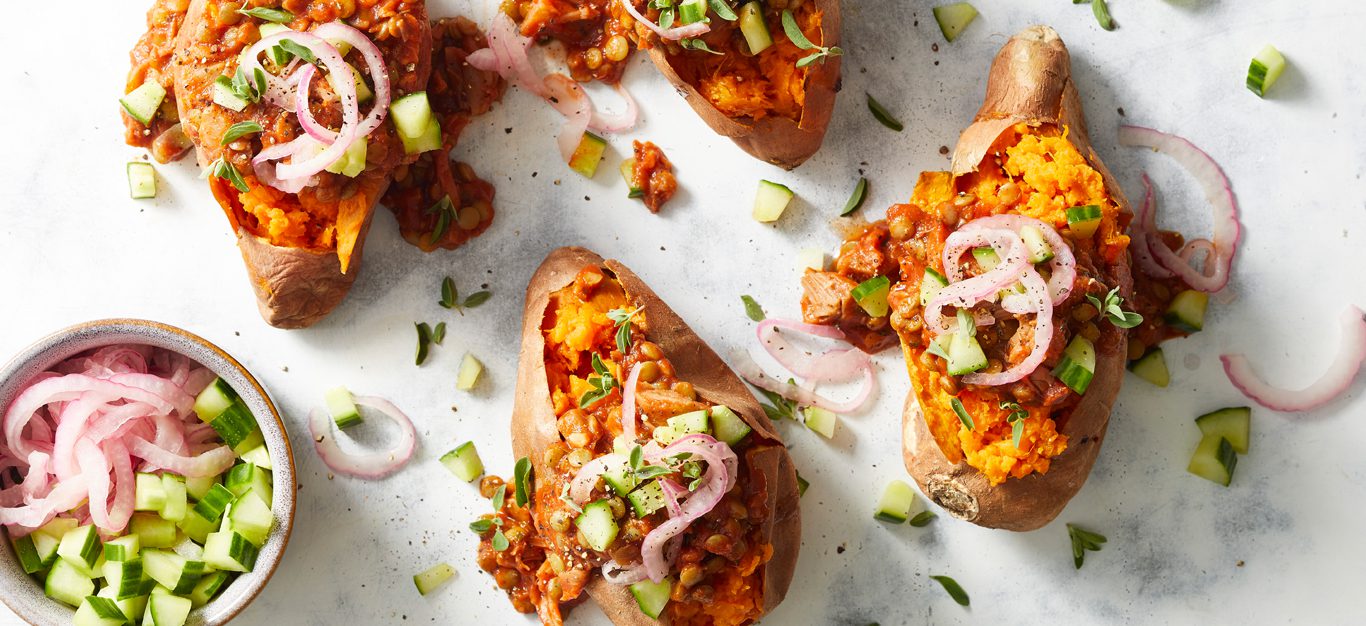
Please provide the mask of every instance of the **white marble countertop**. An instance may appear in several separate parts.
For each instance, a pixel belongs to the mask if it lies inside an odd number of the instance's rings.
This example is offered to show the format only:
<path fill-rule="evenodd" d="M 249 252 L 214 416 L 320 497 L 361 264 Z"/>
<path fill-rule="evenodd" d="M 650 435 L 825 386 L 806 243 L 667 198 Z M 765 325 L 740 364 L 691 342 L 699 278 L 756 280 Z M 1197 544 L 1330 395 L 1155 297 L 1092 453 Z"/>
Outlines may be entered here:
<path fill-rule="evenodd" d="M 1036 22 L 1054 25 L 1069 44 L 1096 147 L 1133 197 L 1145 167 L 1165 191 L 1165 224 L 1199 231 L 1209 220 L 1192 182 L 1164 157 L 1118 147 L 1109 140 L 1122 119 L 1183 134 L 1218 158 L 1235 185 L 1247 234 L 1233 271 L 1234 302 L 1212 305 L 1207 331 L 1169 345 L 1173 385 L 1161 391 L 1131 376 L 1119 400 L 1104 450 L 1087 485 L 1053 525 L 1025 534 L 986 530 L 942 516 L 925 529 L 874 522 L 873 502 L 887 480 L 906 477 L 899 459 L 899 407 L 907 386 L 896 351 L 878 357 L 881 391 L 875 408 L 844 420 L 830 442 L 792 423 L 783 427 L 810 490 L 804 498 L 804 544 L 792 592 L 765 624 L 1069 623 L 1345 623 L 1362 621 L 1366 464 L 1361 381 L 1329 408 L 1299 417 L 1254 410 L 1254 441 L 1227 490 L 1185 473 L 1185 464 L 1198 438 L 1191 418 L 1213 408 L 1244 402 L 1217 366 L 1221 350 L 1246 350 L 1261 371 L 1298 385 L 1318 375 L 1337 342 L 1337 313 L 1349 302 L 1366 305 L 1359 251 L 1366 246 L 1366 114 L 1360 27 L 1366 8 L 1354 2 L 1111 1 L 1118 31 L 1099 30 L 1088 7 L 1064 1 L 976 0 L 982 15 L 953 45 L 943 42 L 925 1 L 846 2 L 844 87 L 824 150 L 791 174 L 759 163 L 708 131 L 641 56 L 625 79 L 647 111 L 637 132 L 612 138 L 612 154 L 595 180 L 586 181 L 558 162 L 552 139 L 558 117 L 527 94 L 513 91 L 493 113 L 472 123 L 456 153 L 498 186 L 496 221 L 486 234 L 458 251 L 424 254 L 402 241 L 387 210 L 374 220 L 363 271 L 350 296 L 331 317 L 305 332 L 273 330 L 261 321 L 225 219 L 190 165 L 158 166 L 162 192 L 153 202 L 128 200 L 123 165 L 140 152 L 123 145 L 117 110 L 129 49 L 142 29 L 143 1 L 86 3 L 60 31 L 25 23 L 0 39 L 3 128 L 11 146 L 0 158 L 0 290 L 4 301 L 0 357 L 63 325 L 101 317 L 138 316 L 180 325 L 218 343 L 253 369 L 281 405 L 294 440 L 301 494 L 292 542 L 273 582 L 239 620 L 245 624 L 526 623 L 474 563 L 475 537 L 465 527 L 488 504 L 437 464 L 440 453 L 474 439 L 491 471 L 507 474 L 512 464 L 507 436 L 523 288 L 534 266 L 556 245 L 580 244 L 627 262 L 723 354 L 752 341 L 738 296 L 751 293 L 773 316 L 798 316 L 797 249 L 837 244 L 828 226 L 862 169 L 873 185 L 863 213 L 871 217 L 909 194 L 918 171 L 947 165 L 939 147 L 952 145 L 980 101 L 988 62 L 1009 34 Z M 415 463 L 385 482 L 330 479 L 309 445 L 304 416 L 334 384 L 390 398 L 415 418 L 422 439 Z M 683 192 L 656 217 L 625 197 L 614 163 L 641 136 L 658 142 L 675 162 Z M 1248 59 L 1268 42 L 1285 52 L 1291 67 L 1266 101 L 1242 87 Z M 748 218 L 755 182 L 761 176 L 791 185 L 800 198 L 774 228 Z M 448 274 L 467 292 L 487 283 L 495 297 L 462 317 L 437 306 L 439 282 Z M 1079 572 L 1072 565 L 1064 522 L 1077 522 L 1110 538 Z M 415 321 L 448 321 L 449 336 L 421 369 L 412 365 Z M 418 596 L 409 577 L 440 560 L 459 570 L 451 585 L 428 597 Z M 455 368 L 467 349 L 487 363 L 487 376 L 473 395 L 454 390 Z M 865 109 L 864 92 L 872 93 L 906 124 L 898 135 L 877 124 Z M 433 16 L 465 11 L 487 21 L 494 2 L 431 2 Z M 927 576 L 950 574 L 973 596 L 971 609 L 960 608 Z M 596 608 L 574 610 L 573 625 L 606 624 Z M 20 622 L 0 608 L 0 625 Z"/>

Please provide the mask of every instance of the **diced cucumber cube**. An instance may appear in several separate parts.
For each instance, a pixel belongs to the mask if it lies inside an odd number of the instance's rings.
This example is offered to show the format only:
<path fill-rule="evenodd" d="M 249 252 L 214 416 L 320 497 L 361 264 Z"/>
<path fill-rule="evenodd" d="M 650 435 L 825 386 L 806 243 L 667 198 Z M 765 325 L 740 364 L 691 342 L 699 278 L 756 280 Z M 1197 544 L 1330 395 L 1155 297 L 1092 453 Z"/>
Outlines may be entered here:
<path fill-rule="evenodd" d="M 46 577 L 44 587 L 45 594 L 49 597 L 74 607 L 79 606 L 87 596 L 94 594 L 95 590 L 95 585 L 92 578 L 64 559 L 58 559 L 53 565 Z"/>
<path fill-rule="evenodd" d="M 926 268 L 921 281 L 920 290 L 920 302 L 922 306 L 928 306 L 942 288 L 948 285 L 947 279 L 942 273 L 930 268 Z"/>
<path fill-rule="evenodd" d="M 833 438 L 838 422 L 838 417 L 835 413 L 820 407 L 807 407 L 804 411 L 805 418 L 804 422 L 807 428 L 819 434 L 828 439 Z"/>
<path fill-rule="evenodd" d="M 414 575 L 413 579 L 416 587 L 420 594 L 425 596 L 438 588 L 454 576 L 455 572 L 454 568 L 445 563 L 440 563 L 418 574 Z"/>
<path fill-rule="evenodd" d="M 158 594 L 154 593 L 149 598 L 142 622 L 143 626 L 183 626 L 187 620 L 193 604 L 190 599 L 168 594 Z"/>
<path fill-rule="evenodd" d="M 145 549 L 142 553 L 143 569 L 147 576 L 175 594 L 188 594 L 194 587 L 206 571 L 206 562 L 197 560 L 191 560 L 169 551 L 153 549 Z"/>
<path fill-rule="evenodd" d="M 142 161 L 127 162 L 126 172 L 131 199 L 145 199 L 154 198 L 157 193 L 157 180 L 154 167 L 149 163 Z"/>
<path fill-rule="evenodd" d="M 568 162 L 571 169 L 590 179 L 594 176 L 608 145 L 604 139 L 590 132 L 585 132 Z"/>
<path fill-rule="evenodd" d="M 232 531 L 220 531 L 209 534 L 205 542 L 204 553 L 204 558 L 207 565 L 218 570 L 238 572 L 249 572 L 253 569 L 258 553 L 258 547 L 239 533 Z"/>
<path fill-rule="evenodd" d="M 874 516 L 877 520 L 900 524 L 904 523 L 909 519 L 910 511 L 915 501 L 915 491 L 909 484 L 900 480 L 894 480 L 885 487 Z"/>
<path fill-rule="evenodd" d="M 188 497 L 197 501 L 203 499 L 206 494 L 216 485 L 220 483 L 220 476 L 208 476 L 204 477 L 185 477 L 185 484 Z"/>
<path fill-rule="evenodd" d="M 651 619 L 659 619 L 670 600 L 674 580 L 666 578 L 657 583 L 646 580 L 630 585 L 629 590 L 643 613 Z"/>
<path fill-rule="evenodd" d="M 343 429 L 362 422 L 363 418 L 355 404 L 352 393 L 344 387 L 337 387 L 326 392 L 324 399 L 330 414 L 338 428 Z"/>
<path fill-rule="evenodd" d="M 1218 436 L 1227 440 L 1236 453 L 1245 454 L 1249 451 L 1250 433 L 1250 408 L 1245 406 L 1219 409 L 1200 416 L 1195 420 L 1204 436 Z"/>
<path fill-rule="evenodd" d="M 226 523 L 227 529 L 237 532 L 245 537 L 257 546 L 263 545 L 273 526 L 275 518 L 268 504 L 254 491 L 250 491 L 238 497 L 226 515 Z"/>
<path fill-rule="evenodd" d="M 1095 372 L 1096 354 L 1094 344 L 1084 337 L 1079 335 L 1070 342 L 1064 351 L 1063 358 L 1053 370 L 1052 374 L 1078 394 L 1084 394 L 1088 388 Z"/>
<path fill-rule="evenodd" d="M 187 491 L 183 476 L 167 473 L 163 473 L 161 477 L 165 494 L 165 501 L 160 511 L 162 517 L 173 522 L 178 522 L 184 518 L 188 506 Z"/>
<path fill-rule="evenodd" d="M 469 441 L 446 453 L 440 458 L 440 462 L 456 477 L 469 483 L 484 473 L 484 467 L 473 442 Z"/>
<path fill-rule="evenodd" d="M 73 626 L 123 626 L 127 621 L 126 617 L 115 601 L 107 598 L 96 596 L 88 596 L 82 600 L 73 617 Z"/>
<path fill-rule="evenodd" d="M 273 470 L 274 466 L 267 446 L 262 444 L 240 454 L 239 457 L 243 462 L 253 464 L 263 469 L 269 470 Z"/>
<path fill-rule="evenodd" d="M 137 535 L 142 548 L 170 548 L 176 544 L 176 524 L 170 520 L 166 520 L 156 513 L 139 512 L 132 515 L 129 527 L 131 533 Z"/>
<path fill-rule="evenodd" d="M 887 316 L 889 312 L 888 296 L 890 289 L 890 279 L 884 276 L 876 276 L 857 285 L 851 292 L 851 296 L 870 317 L 878 318 Z"/>
<path fill-rule="evenodd" d="M 10 539 L 21 566 L 28 574 L 36 573 L 48 568 L 57 557 L 57 553 L 61 540 L 41 532 L 34 532 L 23 537 Z"/>
<path fill-rule="evenodd" d="M 1218 434 L 1203 435 L 1188 465 L 1188 472 L 1226 487 L 1230 484 L 1233 473 L 1237 463 L 1237 455 L 1231 443 L 1225 438 Z"/>
<path fill-rule="evenodd" d="M 213 421 L 230 406 L 239 399 L 238 394 L 221 378 L 217 378 L 197 395 L 193 408 L 198 417 L 205 423 L 209 423 Z"/>
<path fill-rule="evenodd" d="M 753 219 L 763 223 L 770 223 L 779 219 L 795 195 L 789 188 L 784 185 L 761 179 L 757 190 L 752 213 Z"/>
<path fill-rule="evenodd" d="M 616 538 L 619 529 L 608 502 L 604 500 L 599 500 L 584 506 L 582 513 L 576 518 L 574 522 L 579 532 L 583 537 L 589 548 L 601 552 L 606 551 Z"/>
<path fill-rule="evenodd" d="M 103 549 L 97 530 L 93 525 L 86 525 L 67 532 L 62 538 L 58 548 L 57 553 L 61 560 L 65 561 L 87 576 L 94 577 L 98 571 L 94 568 L 102 555 Z"/>
<path fill-rule="evenodd" d="M 140 558 L 126 561 L 107 561 L 102 568 L 107 587 L 113 589 L 114 599 L 126 599 L 142 594 L 147 578 L 144 574 L 143 562 Z"/>
<path fill-rule="evenodd" d="M 130 561 L 137 559 L 141 547 L 138 535 L 134 534 L 130 534 L 108 541 L 104 543 L 104 555 L 107 561 L 116 562 Z"/>
<path fill-rule="evenodd" d="M 932 11 L 941 32 L 947 41 L 952 43 L 958 36 L 977 16 L 978 12 L 973 5 L 968 2 L 956 2 L 950 4 L 933 7 Z"/>
<path fill-rule="evenodd" d="M 204 575 L 187 597 L 192 601 L 192 607 L 198 608 L 206 604 L 215 597 L 231 578 L 231 574 L 224 571 L 214 571 Z"/>
<path fill-rule="evenodd" d="M 202 516 L 197 509 L 192 509 L 187 512 L 185 517 L 177 526 L 182 531 L 191 539 L 202 544 L 210 533 L 217 531 L 219 528 L 218 520 L 211 521 Z"/>
<path fill-rule="evenodd" d="M 1101 222 L 1102 214 L 1099 205 L 1083 205 L 1066 209 L 1065 214 L 1069 229 L 1075 238 L 1089 238 L 1095 233 Z"/>
<path fill-rule="evenodd" d="M 637 517 L 644 518 L 665 506 L 666 502 L 662 487 L 657 480 L 652 480 L 631 492 L 627 497 L 628 502 L 632 505 Z"/>
<path fill-rule="evenodd" d="M 267 502 L 273 501 L 272 477 L 269 471 L 250 463 L 241 463 L 230 469 L 225 479 L 225 485 L 233 494 L 240 496 L 252 490 Z"/>
<path fill-rule="evenodd" d="M 137 473 L 135 479 L 134 510 L 160 512 L 165 505 L 167 496 L 162 478 L 155 474 Z"/>
<path fill-rule="evenodd" d="M 156 80 L 147 80 L 141 85 L 120 99 L 120 103 L 129 115 L 145 126 L 149 124 L 159 110 L 167 92 Z"/>
<path fill-rule="evenodd" d="M 712 406 L 710 414 L 712 430 L 715 437 L 729 446 L 733 447 L 749 435 L 752 429 L 740 416 L 727 406 L 721 405 Z"/>
<path fill-rule="evenodd" d="M 1170 374 L 1167 366 L 1162 348 L 1153 349 L 1128 365 L 1128 369 L 1141 378 L 1159 387 L 1167 387 L 1170 381 Z"/>
<path fill-rule="evenodd" d="M 694 434 L 704 434 L 710 431 L 709 410 L 704 409 L 673 416 L 666 420 L 669 426 L 678 437 Z"/>
<path fill-rule="evenodd" d="M 473 389 L 477 383 L 483 371 L 483 365 L 476 357 L 469 353 L 465 353 L 458 371 L 456 385 L 457 389 L 464 391 L 468 391 Z"/>

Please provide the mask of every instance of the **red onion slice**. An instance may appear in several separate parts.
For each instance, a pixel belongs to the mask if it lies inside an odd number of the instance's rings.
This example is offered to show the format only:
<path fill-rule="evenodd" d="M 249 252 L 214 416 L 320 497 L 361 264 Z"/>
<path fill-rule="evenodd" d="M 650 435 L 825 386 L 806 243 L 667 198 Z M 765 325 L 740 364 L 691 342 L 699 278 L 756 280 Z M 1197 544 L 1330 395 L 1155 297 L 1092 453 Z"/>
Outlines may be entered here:
<path fill-rule="evenodd" d="M 970 309 L 979 302 L 994 301 L 1000 291 L 1020 281 L 1025 271 L 1033 269 L 1028 262 L 1025 246 L 1018 234 L 1008 230 L 991 229 L 957 230 L 946 239 L 944 250 L 944 265 L 946 272 L 961 277 L 961 272 L 953 268 L 957 265 L 962 254 L 975 247 L 990 246 L 996 251 L 1001 261 L 999 265 L 986 273 L 964 280 L 953 282 L 942 288 L 925 308 L 924 314 L 926 326 L 930 327 L 937 336 L 957 331 L 957 320 L 944 314 L 943 308 Z"/>
<path fill-rule="evenodd" d="M 1051 274 L 1048 283 L 1050 295 L 1055 306 L 1061 304 L 1070 294 L 1076 280 L 1076 264 L 1075 257 L 1069 245 L 1051 225 L 1035 218 L 1012 214 L 1003 214 L 976 219 L 963 226 L 961 230 L 971 230 L 981 228 L 1009 230 L 1018 234 L 1026 226 L 1032 226 L 1040 232 L 1055 254 L 1047 263 Z M 956 272 L 961 269 L 956 263 L 952 268 Z M 997 250 L 998 255 L 1002 252 Z"/>
<path fill-rule="evenodd" d="M 76 453 L 81 473 L 89 481 L 89 508 L 92 522 L 101 529 L 115 529 L 111 524 L 109 506 L 109 496 L 111 491 L 110 468 L 107 458 L 95 443 L 88 439 L 83 439 L 76 445 Z"/>
<path fill-rule="evenodd" d="M 66 404 L 59 416 L 53 449 L 53 472 L 61 481 L 81 473 L 76 457 L 78 442 L 88 429 L 90 418 L 98 411 L 106 407 L 106 403 L 114 399 L 112 396 L 87 393 L 75 401 Z"/>
<path fill-rule="evenodd" d="M 561 74 L 550 74 L 543 79 L 548 95 L 548 100 L 556 110 L 566 117 L 557 139 L 563 159 L 567 162 L 571 161 L 576 150 L 591 122 L 593 113 L 592 103 L 579 85 L 570 78 Z"/>
<path fill-rule="evenodd" d="M 636 396 L 642 363 L 638 363 L 631 368 L 623 390 L 623 397 L 621 417 L 622 434 L 626 437 L 628 441 L 635 442 L 637 438 L 637 423 Z"/>
<path fill-rule="evenodd" d="M 634 0 L 619 0 L 633 19 L 645 25 L 663 39 L 675 41 L 687 38 L 697 37 L 710 31 L 710 24 L 706 21 L 695 22 L 691 24 L 664 29 L 639 12 L 634 6 Z"/>
<path fill-rule="evenodd" d="M 330 49 L 330 55 L 322 50 L 314 50 L 333 75 L 347 77 L 334 81 L 343 112 L 341 129 L 336 133 L 336 138 L 321 151 L 300 161 L 301 151 L 295 152 L 288 163 L 276 163 L 276 177 L 284 180 L 309 178 L 319 173 L 342 157 L 357 137 L 359 110 L 354 81 L 350 80 L 350 69 L 341 58 L 340 54 L 326 42 L 321 43 Z M 310 65 L 300 70 L 299 84 L 296 92 L 297 116 L 301 124 L 312 118 L 307 106 L 308 96 L 312 78 L 317 71 Z M 332 65 L 334 61 L 340 65 L 340 71 Z"/>
<path fill-rule="evenodd" d="M 660 582 L 667 575 L 670 564 L 665 554 L 666 544 L 685 531 L 692 522 L 711 511 L 735 484 L 738 461 L 733 451 L 710 436 L 704 435 L 691 435 L 675 441 L 659 453 L 664 457 L 677 455 L 686 452 L 696 459 L 706 462 L 707 468 L 701 478 L 703 484 L 689 496 L 679 509 L 678 514 L 649 532 L 641 545 L 642 560 L 649 580 Z"/>
<path fill-rule="evenodd" d="M 375 480 L 385 478 L 404 466 L 412 458 L 416 445 L 416 432 L 410 419 L 393 404 L 381 398 L 355 395 L 354 400 L 357 405 L 367 407 L 386 417 L 399 428 L 399 437 L 389 449 L 353 455 L 343 451 L 336 442 L 333 421 L 325 410 L 315 409 L 309 415 L 309 427 L 317 453 L 327 467 L 337 473 L 358 478 Z"/>
<path fill-rule="evenodd" d="M 1001 372 L 992 374 L 974 373 L 963 376 L 963 381 L 969 384 L 994 386 L 1009 384 L 1022 379 L 1035 371 L 1044 361 L 1053 336 L 1053 304 L 1046 285 L 1041 277 L 1033 267 L 1027 267 L 1020 279 L 1036 314 L 1031 352 L 1021 361 Z"/>
<path fill-rule="evenodd" d="M 19 528 L 33 530 L 47 523 L 58 513 L 71 510 L 89 497 L 89 489 L 86 477 L 79 475 L 71 479 L 59 483 L 45 497 L 36 499 L 23 506 L 8 508 L 0 508 L 0 525 L 10 526 L 9 531 L 13 537 Z"/>
<path fill-rule="evenodd" d="M 844 381 L 854 378 L 863 370 L 871 367 L 869 357 L 861 351 L 853 348 L 830 350 L 818 355 L 803 355 L 786 340 L 778 329 L 785 329 L 826 338 L 841 340 L 845 337 L 843 332 L 831 326 L 816 325 L 768 317 L 756 327 L 756 335 L 768 354 L 786 369 L 811 383 Z"/>
<path fill-rule="evenodd" d="M 1130 249 L 1141 271 L 1152 277 L 1159 278 L 1168 278 L 1174 276 L 1173 272 L 1160 264 L 1153 256 L 1152 249 L 1154 245 L 1161 246 L 1155 222 L 1155 206 L 1151 185 L 1145 175 L 1144 182 L 1146 190 L 1144 199 L 1138 214 L 1131 224 L 1130 232 L 1131 242 Z"/>
<path fill-rule="evenodd" d="M 619 82 L 613 87 L 622 99 L 624 104 L 624 111 L 617 113 L 601 113 L 595 109 L 590 124 L 590 128 L 597 131 L 612 133 L 627 131 L 635 127 L 639 120 L 639 108 L 637 102 L 626 88 Z"/>
<path fill-rule="evenodd" d="M 108 526 L 104 530 L 114 532 L 120 532 L 127 527 L 134 509 L 135 499 L 135 478 L 132 462 L 131 454 L 122 440 L 114 439 L 105 442 L 104 449 L 109 465 L 113 471 L 113 488 L 114 496 L 108 511 Z"/>
<path fill-rule="evenodd" d="M 1213 211 L 1213 242 L 1218 254 L 1206 260 L 1209 270 L 1208 274 L 1195 272 L 1155 236 L 1149 238 L 1149 247 L 1161 265 L 1178 274 L 1193 288 L 1207 292 L 1218 292 L 1228 283 L 1231 264 L 1239 243 L 1241 226 L 1238 221 L 1237 203 L 1229 181 L 1217 163 L 1207 154 L 1186 139 L 1147 128 L 1132 126 L 1121 126 L 1118 137 L 1121 145 L 1150 148 L 1168 155 L 1195 177 L 1202 187 Z M 1145 186 L 1151 187 L 1145 176 Z"/>
<path fill-rule="evenodd" d="M 576 504 L 583 504 L 591 498 L 591 493 L 601 475 L 606 472 L 626 465 L 629 460 L 619 454 L 611 453 L 596 458 L 583 465 L 576 473 L 571 481 L 569 495 Z"/>
<path fill-rule="evenodd" d="M 1351 384 L 1366 359 L 1366 313 L 1353 304 L 1340 315 L 1341 336 L 1340 341 L 1341 347 L 1324 375 L 1307 387 L 1299 390 L 1291 390 L 1271 385 L 1256 375 L 1244 354 L 1225 354 L 1220 357 L 1229 380 L 1246 396 L 1261 405 L 1276 411 L 1289 412 L 1307 411 L 1326 405 L 1344 392 Z"/>
<path fill-rule="evenodd" d="M 132 454 L 144 460 L 147 465 L 191 478 L 216 476 L 228 470 L 236 462 L 236 456 L 230 448 L 220 445 L 202 454 L 195 456 L 184 456 L 173 453 L 139 436 L 131 435 L 126 438 Z"/>
<path fill-rule="evenodd" d="M 312 33 L 328 41 L 335 40 L 344 41 L 363 57 L 373 84 L 373 101 L 371 111 L 360 123 L 356 131 L 358 137 L 366 136 L 378 129 L 386 118 L 391 100 L 391 88 L 388 70 L 381 51 L 372 40 L 360 31 L 339 21 L 334 21 L 317 27 Z M 348 70 L 346 78 L 352 78 Z"/>
<path fill-rule="evenodd" d="M 747 353 L 741 352 L 737 355 L 735 371 L 750 384 L 774 393 L 803 406 L 815 406 L 839 413 L 852 413 L 861 409 L 876 388 L 876 378 L 869 360 L 867 367 L 863 369 L 863 384 L 854 397 L 844 402 L 832 400 L 801 386 L 774 378 L 764 372 Z"/>
<path fill-rule="evenodd" d="M 70 374 L 63 376 L 45 379 L 29 387 L 12 402 L 4 417 L 4 431 L 6 446 L 18 459 L 26 459 L 34 449 L 31 443 L 23 438 L 23 431 L 38 409 L 54 401 L 72 401 L 85 392 L 94 392 L 149 404 L 159 413 L 171 412 L 175 408 L 157 396 L 143 390 L 81 374 Z"/>

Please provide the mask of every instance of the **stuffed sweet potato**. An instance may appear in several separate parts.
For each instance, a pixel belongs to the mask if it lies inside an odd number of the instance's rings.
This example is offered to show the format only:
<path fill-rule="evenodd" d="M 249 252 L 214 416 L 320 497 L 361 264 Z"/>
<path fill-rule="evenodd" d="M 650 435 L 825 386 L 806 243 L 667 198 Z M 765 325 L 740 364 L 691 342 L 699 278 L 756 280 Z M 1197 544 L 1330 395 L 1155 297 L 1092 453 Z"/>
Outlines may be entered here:
<path fill-rule="evenodd" d="M 787 169 L 795 168 L 817 151 L 823 142 L 840 84 L 840 0 L 794 0 L 783 2 L 682 0 L 663 2 L 636 0 L 530 0 L 505 5 L 527 37 L 557 39 L 565 44 L 570 75 L 578 81 L 598 80 L 617 83 L 633 48 L 646 49 L 655 65 L 714 131 L 733 140 L 739 147 L 755 157 Z M 784 31 L 783 11 L 790 11 L 805 40 L 795 44 Z"/>
<path fill-rule="evenodd" d="M 528 289 L 512 432 L 514 453 L 527 459 L 502 505 L 489 519 L 480 548 L 479 564 L 493 575 L 519 611 L 537 611 L 545 624 L 562 624 L 562 612 L 588 594 L 616 624 L 737 625 L 753 623 L 782 601 L 791 580 L 801 539 L 796 474 L 786 448 L 745 386 L 678 316 L 626 267 L 577 247 L 554 251 L 534 275 Z M 487 477 L 483 486 L 491 494 L 502 482 Z"/>
<path fill-rule="evenodd" d="M 336 0 L 240 2 L 226 0 L 160 1 L 149 15 L 149 32 L 133 51 L 134 68 L 124 105 L 130 140 L 171 131 L 161 129 L 173 120 L 196 150 L 214 195 L 234 228 L 262 316 L 272 325 L 291 329 L 310 325 L 331 311 L 347 293 L 359 267 L 362 247 L 375 206 L 388 187 L 395 168 L 425 149 L 439 149 L 441 142 L 406 136 L 389 114 L 390 103 L 425 88 L 430 68 L 431 33 L 422 0 L 341 2 Z M 142 87 L 155 81 L 152 93 Z M 299 99 L 301 85 L 309 90 Z"/>
<path fill-rule="evenodd" d="M 900 340 L 913 386 L 903 417 L 904 464 L 929 498 L 958 517 L 989 527 L 1028 531 L 1052 520 L 1083 484 L 1100 449 L 1127 358 L 1127 328 L 1139 323 L 1132 311 L 1127 226 L 1131 216 L 1127 200 L 1090 145 L 1065 46 L 1053 29 L 1035 26 L 1010 39 L 991 66 L 985 102 L 955 150 L 952 172 L 923 172 L 908 203 L 890 207 L 885 222 L 867 226 L 844 246 L 834 272 L 808 272 L 803 310 L 809 321 L 836 324 L 874 348 L 879 334 L 891 329 Z M 872 316 L 867 306 L 848 306 L 851 296 L 832 286 L 837 279 L 851 286 L 879 277 L 891 279 L 885 317 Z"/>

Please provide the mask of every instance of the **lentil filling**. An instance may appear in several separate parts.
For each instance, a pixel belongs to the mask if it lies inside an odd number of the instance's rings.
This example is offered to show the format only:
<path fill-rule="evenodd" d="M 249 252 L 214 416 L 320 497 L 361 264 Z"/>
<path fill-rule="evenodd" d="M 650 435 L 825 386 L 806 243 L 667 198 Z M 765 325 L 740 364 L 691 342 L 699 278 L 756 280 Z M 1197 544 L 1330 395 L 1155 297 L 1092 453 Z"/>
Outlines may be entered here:
<path fill-rule="evenodd" d="M 672 416 L 710 406 L 690 383 L 679 379 L 667 355 L 648 338 L 649 320 L 635 314 L 629 350 L 622 354 L 615 342 L 616 327 L 607 312 L 632 306 L 621 285 L 602 268 L 589 265 L 578 274 L 572 284 L 552 294 L 542 325 L 549 395 L 561 439 L 542 452 L 553 475 L 535 477 L 534 494 L 526 509 L 509 499 L 500 510 L 484 518 L 503 520 L 483 535 L 479 551 L 480 567 L 491 573 L 519 611 L 537 610 L 545 624 L 562 624 L 561 605 L 570 606 L 580 599 L 585 586 L 609 558 L 623 564 L 640 562 L 643 538 L 667 518 L 663 509 L 642 517 L 605 485 L 594 486 L 592 500 L 606 500 L 621 530 L 605 551 L 593 550 L 574 524 L 579 510 L 564 494 L 575 473 L 589 461 L 613 451 L 615 438 L 622 433 L 620 387 L 581 408 L 580 400 L 591 387 L 592 356 L 596 354 L 615 377 L 622 377 L 639 363 L 641 383 L 636 398 L 644 438 Z M 770 517 L 765 473 L 748 461 L 748 454 L 770 443 L 752 435 L 733 448 L 740 461 L 736 485 L 711 512 L 696 520 L 684 532 L 679 554 L 670 574 L 673 585 L 665 615 L 674 625 L 739 625 L 752 623 L 764 612 L 762 566 L 772 557 L 773 547 L 761 541 L 763 521 Z M 493 538 L 500 527 L 509 544 L 506 550 L 494 550 Z M 490 496 L 499 479 L 491 478 L 482 485 Z"/>

